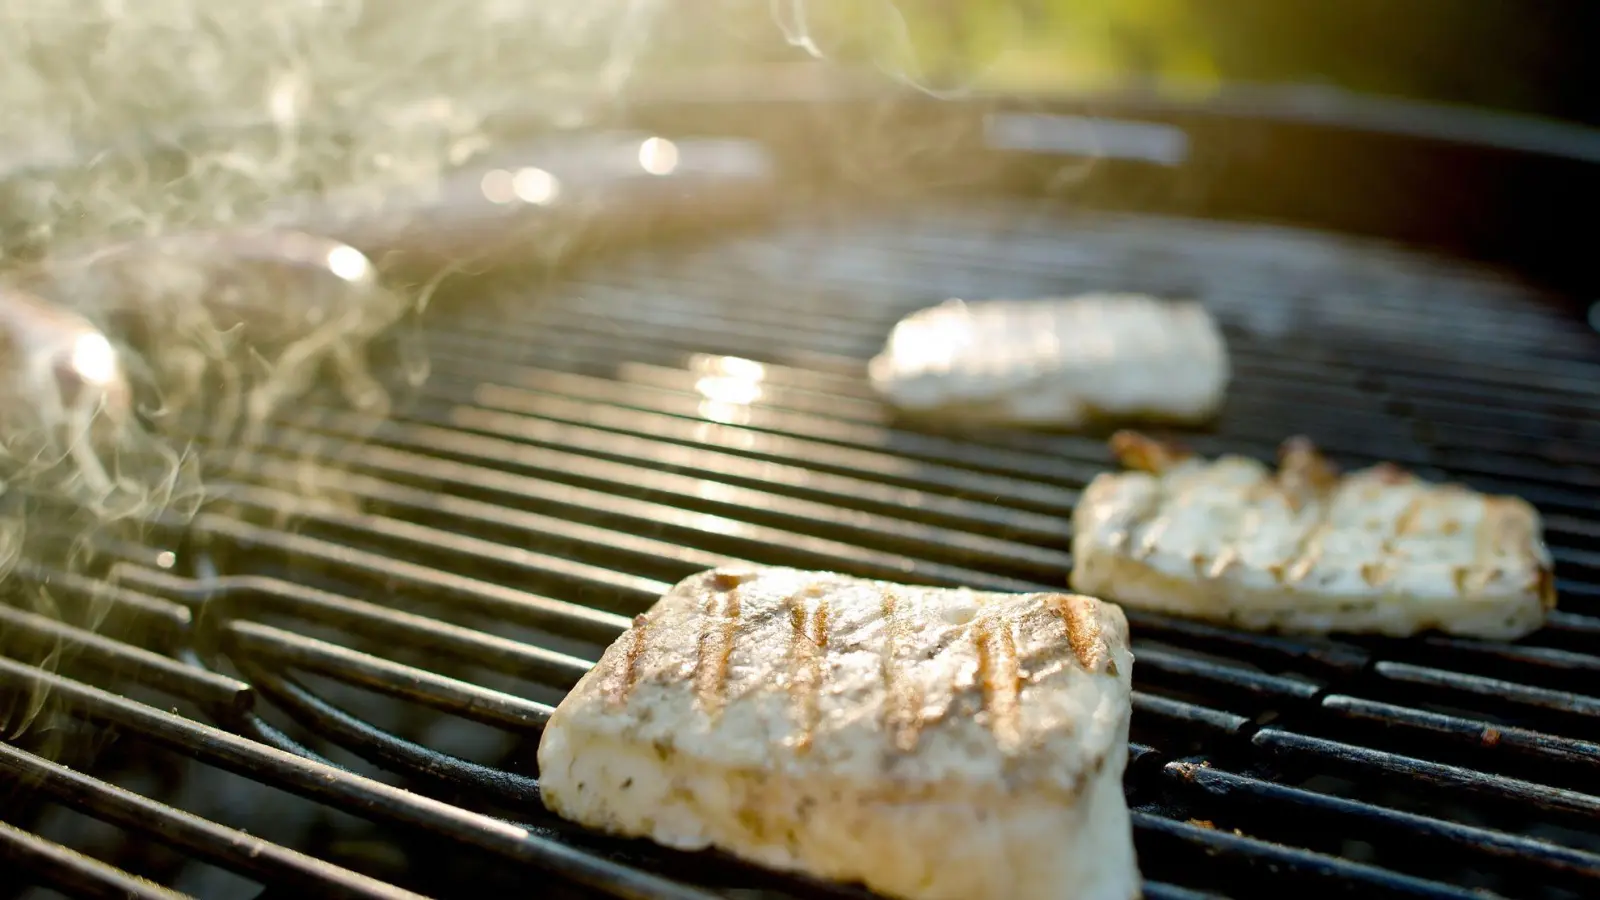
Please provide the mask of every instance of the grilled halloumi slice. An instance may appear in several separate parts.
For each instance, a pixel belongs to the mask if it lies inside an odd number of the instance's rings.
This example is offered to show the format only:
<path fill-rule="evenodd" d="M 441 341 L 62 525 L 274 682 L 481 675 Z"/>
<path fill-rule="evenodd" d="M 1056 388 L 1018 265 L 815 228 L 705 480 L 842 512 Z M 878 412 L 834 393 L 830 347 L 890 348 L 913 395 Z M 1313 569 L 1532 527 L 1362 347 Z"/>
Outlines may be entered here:
<path fill-rule="evenodd" d="M 1222 332 L 1200 302 L 1170 302 L 1132 294 L 1088 294 L 1067 299 L 1029 300 L 951 301 L 910 314 L 896 325 L 883 350 L 868 366 L 874 388 L 897 408 L 917 412 L 947 411 L 990 422 L 1074 428 L 1102 420 L 1202 421 L 1214 415 L 1223 403 L 1231 371 Z"/>
<path fill-rule="evenodd" d="M 1088 486 L 1074 514 L 1072 587 L 1134 607 L 1255 628 L 1304 633 L 1367 632 L 1402 637 L 1430 629 L 1485 639 L 1516 639 L 1538 629 L 1556 602 L 1551 558 L 1543 544 L 1539 514 L 1521 498 L 1478 494 L 1461 486 L 1429 483 L 1387 463 L 1341 476 L 1304 437 L 1284 442 L 1277 472 L 1252 459 L 1228 455 L 1208 462 L 1130 432 L 1113 437 L 1114 452 L 1133 472 L 1100 475 Z"/>
<path fill-rule="evenodd" d="M 1127 756 L 1132 661 L 1124 616 L 1118 608 L 1091 598 L 1059 594 L 1016 595 L 895 585 L 834 574 L 779 568 L 718 569 L 692 576 L 673 588 L 612 645 L 551 716 L 539 748 L 541 795 L 551 811 L 587 826 L 683 849 L 714 847 L 758 863 L 838 881 L 859 882 L 889 895 L 920 900 L 1126 900 L 1140 891 L 1121 779 Z"/>

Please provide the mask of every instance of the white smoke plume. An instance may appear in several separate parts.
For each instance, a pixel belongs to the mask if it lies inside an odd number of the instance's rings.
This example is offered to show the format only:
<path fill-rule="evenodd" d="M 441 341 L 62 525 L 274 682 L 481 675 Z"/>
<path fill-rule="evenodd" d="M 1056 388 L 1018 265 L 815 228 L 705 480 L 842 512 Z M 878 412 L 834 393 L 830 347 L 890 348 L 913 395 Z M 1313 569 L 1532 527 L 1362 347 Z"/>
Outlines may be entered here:
<path fill-rule="evenodd" d="M 524 0 L 289 0 L 263 5 L 240 0 L 69 0 L 5 0 L 0 3 L 0 130 L 6 137 L 9 244 L 45 249 L 222 225 L 251 224 L 290 197 L 312 198 L 335 190 L 349 203 L 361 191 L 375 205 L 398 191 L 425 190 L 443 169 L 486 146 L 485 123 L 498 114 L 537 115 L 603 76 L 617 83 L 630 71 L 651 18 L 649 4 L 636 0 L 543 3 Z"/>
<path fill-rule="evenodd" d="M 0 0 L 0 369 L 0 492 L 36 491 L 61 496 L 110 520 L 192 509 L 201 491 L 188 436 L 222 440 L 235 420 L 260 422 L 330 371 L 353 406 L 381 410 L 386 397 L 363 365 L 364 343 L 402 318 L 421 298 L 378 284 L 369 261 L 349 248 L 287 229 L 303 218 L 380 216 L 394 205 L 414 208 L 445 172 L 494 147 L 493 124 L 503 118 L 582 124 L 584 111 L 623 87 L 648 43 L 662 0 L 589 0 L 583 3 L 518 0 L 139 0 Z M 103 386 L 74 384 L 75 364 L 97 365 L 74 347 L 116 348 Z M 134 386 L 150 389 L 137 404 L 127 396 Z M 202 421 L 212 434 L 191 434 Z"/>

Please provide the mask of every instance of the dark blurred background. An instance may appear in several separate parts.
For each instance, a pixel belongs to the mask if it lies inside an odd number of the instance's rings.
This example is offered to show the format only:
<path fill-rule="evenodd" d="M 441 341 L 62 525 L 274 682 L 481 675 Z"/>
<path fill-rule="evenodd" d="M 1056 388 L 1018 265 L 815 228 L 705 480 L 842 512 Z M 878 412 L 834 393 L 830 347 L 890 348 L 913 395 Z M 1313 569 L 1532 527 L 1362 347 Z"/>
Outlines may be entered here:
<path fill-rule="evenodd" d="M 793 59 L 811 48 L 835 62 L 874 65 L 940 91 L 964 87 L 1036 90 L 1088 90 L 1132 82 L 1149 82 L 1165 90 L 1202 94 L 1224 82 L 1326 85 L 1360 92 L 1485 107 L 1600 125 L 1600 65 L 1591 47 L 1600 32 L 1600 8 L 1586 0 L 1009 0 L 770 0 L 723 0 L 718 15 L 696 0 L 676 0 L 681 15 L 661 15 L 657 24 L 673 38 L 658 42 L 658 49 L 693 47 L 719 55 L 732 43 L 763 59 Z"/>

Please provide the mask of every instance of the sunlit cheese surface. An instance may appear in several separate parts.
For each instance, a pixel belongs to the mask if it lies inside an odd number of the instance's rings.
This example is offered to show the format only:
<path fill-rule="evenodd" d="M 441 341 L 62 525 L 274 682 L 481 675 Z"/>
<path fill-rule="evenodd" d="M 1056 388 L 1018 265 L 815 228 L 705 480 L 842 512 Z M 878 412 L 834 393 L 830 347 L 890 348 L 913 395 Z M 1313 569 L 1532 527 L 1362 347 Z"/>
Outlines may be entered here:
<path fill-rule="evenodd" d="M 1222 404 L 1231 371 L 1222 334 L 1205 308 L 1197 302 L 1170 302 L 1140 295 L 1092 294 L 1065 299 L 964 301 L 954 300 L 911 314 L 896 325 L 883 351 L 869 364 L 873 386 L 892 404 L 912 412 L 947 410 L 987 420 L 1074 427 L 1100 418 L 1193 421 L 1210 418 Z"/>

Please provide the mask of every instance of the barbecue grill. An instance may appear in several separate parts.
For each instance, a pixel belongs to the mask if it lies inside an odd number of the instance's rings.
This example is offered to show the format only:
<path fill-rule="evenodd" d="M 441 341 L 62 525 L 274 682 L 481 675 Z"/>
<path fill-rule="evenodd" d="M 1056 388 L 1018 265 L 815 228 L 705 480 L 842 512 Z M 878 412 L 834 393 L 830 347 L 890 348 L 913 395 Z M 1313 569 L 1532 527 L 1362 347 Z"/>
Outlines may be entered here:
<path fill-rule="evenodd" d="M 688 854 L 593 835 L 553 818 L 540 806 L 533 749 L 551 708 L 628 621 L 680 577 L 733 560 L 801 566 L 911 582 L 1004 590 L 1061 589 L 1070 567 L 1068 518 L 1084 483 L 1113 464 L 1099 437 L 899 421 L 866 388 L 863 365 L 901 314 L 948 297 L 1039 296 L 1109 288 L 1204 297 L 1226 328 L 1237 376 L 1220 424 L 1183 438 L 1198 450 L 1268 456 L 1283 436 L 1307 433 L 1348 466 L 1390 459 L 1428 476 L 1525 496 L 1546 514 L 1561 603 L 1545 630 L 1510 646 L 1433 636 L 1409 640 L 1285 638 L 1131 612 L 1137 658 L 1133 749 L 1126 779 L 1148 899 L 1281 896 L 1290 891 L 1374 897 L 1592 897 L 1600 890 L 1600 699 L 1582 686 L 1600 670 L 1600 340 L 1584 321 L 1592 277 L 1576 244 L 1596 192 L 1600 137 L 1581 130 L 1423 107 L 1257 91 L 1183 103 L 1135 94 L 1076 101 L 836 97 L 653 99 L 628 113 L 629 128 L 763 140 L 782 174 L 774 216 L 680 244 L 610 247 L 554 272 L 484 275 L 435 301 L 423 325 L 433 373 L 382 421 L 310 402 L 213 474 L 220 498 L 192 523 L 105 545 L 87 570 L 25 560 L 0 607 L 0 690 L 10 722 L 0 753 L 0 853 L 19 897 L 352 896 L 866 897 L 863 891 L 768 872 L 714 853 Z"/>

